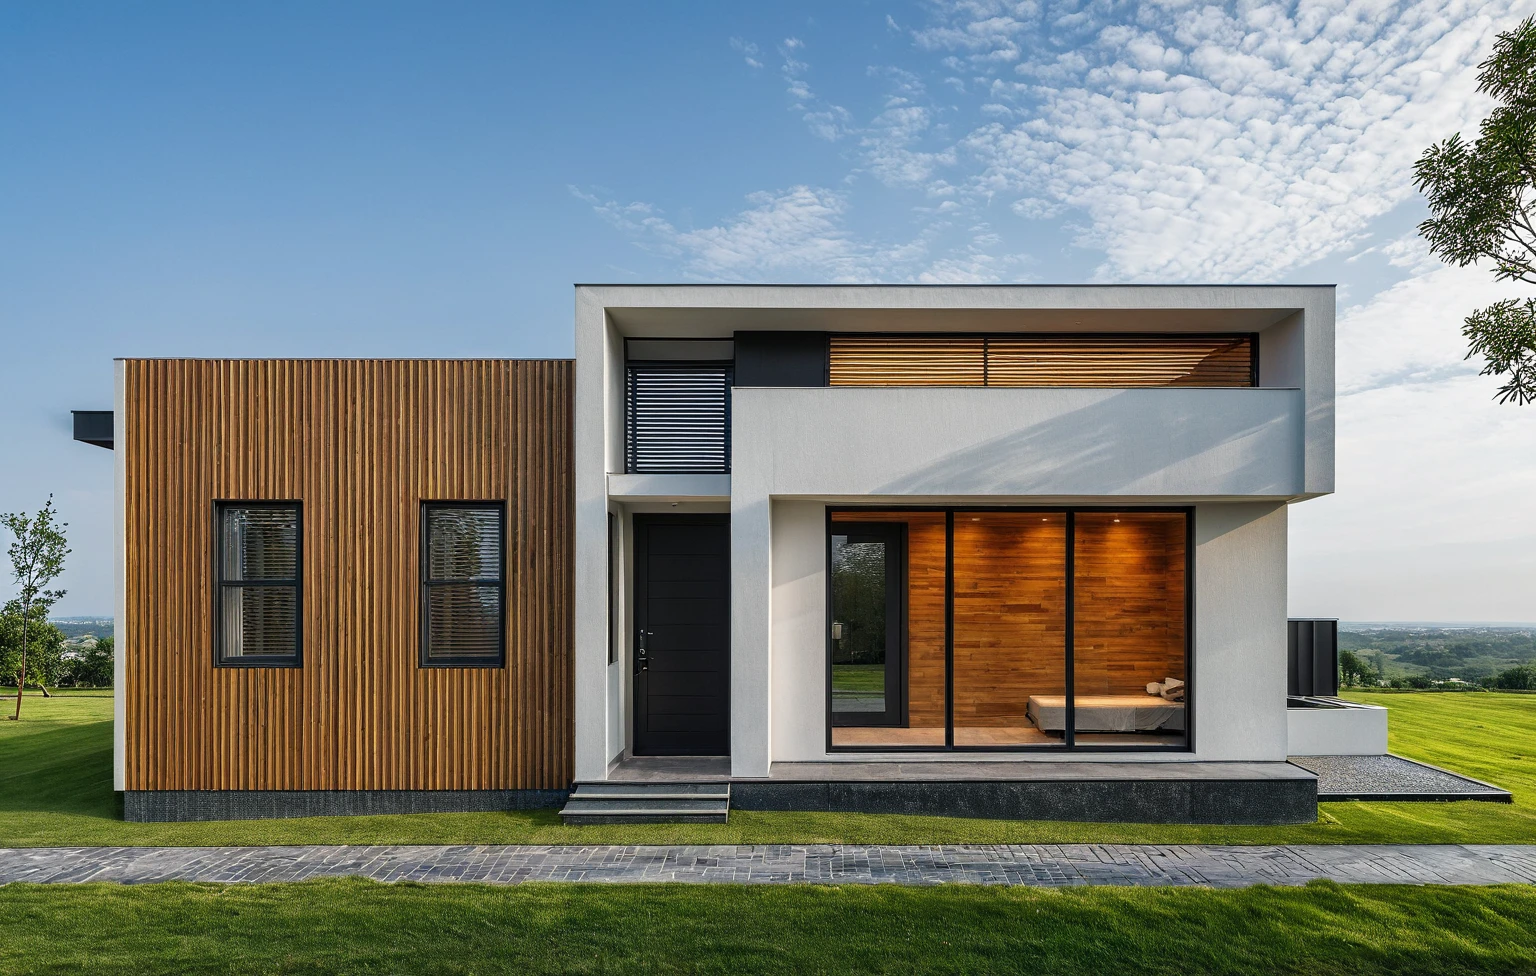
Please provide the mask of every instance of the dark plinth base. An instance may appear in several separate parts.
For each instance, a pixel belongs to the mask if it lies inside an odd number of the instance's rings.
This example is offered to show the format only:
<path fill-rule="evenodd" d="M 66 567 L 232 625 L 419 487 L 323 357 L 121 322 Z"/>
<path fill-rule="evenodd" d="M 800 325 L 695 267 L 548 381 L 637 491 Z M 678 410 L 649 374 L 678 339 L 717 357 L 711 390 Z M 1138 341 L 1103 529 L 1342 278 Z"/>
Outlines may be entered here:
<path fill-rule="evenodd" d="M 742 810 L 807 811 L 924 815 L 1055 821 L 1256 825 L 1310 823 L 1317 819 L 1317 791 L 1314 779 L 1234 780 L 1200 780 L 1094 781 L 818 782 L 735 781 L 732 785 L 731 807 Z"/>
<path fill-rule="evenodd" d="M 421 813 L 482 812 L 557 807 L 566 801 L 569 790 L 334 790 L 272 791 L 238 790 L 224 791 L 170 790 L 166 791 L 128 791 L 124 793 L 124 820 L 136 822 L 172 822 Z"/>

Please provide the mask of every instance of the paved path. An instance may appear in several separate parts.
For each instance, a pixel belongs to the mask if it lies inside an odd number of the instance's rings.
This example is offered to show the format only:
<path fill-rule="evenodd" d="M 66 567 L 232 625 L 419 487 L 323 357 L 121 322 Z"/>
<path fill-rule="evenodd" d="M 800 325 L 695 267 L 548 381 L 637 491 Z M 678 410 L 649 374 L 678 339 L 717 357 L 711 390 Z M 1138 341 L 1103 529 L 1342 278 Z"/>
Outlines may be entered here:
<path fill-rule="evenodd" d="M 767 845 L 763 846 L 323 846 L 226 848 L 73 848 L 0 850 L 0 883 L 109 881 L 139 883 L 173 880 L 226 883 L 301 881 L 321 877 L 359 876 L 382 881 L 514 883 L 530 881 L 732 883 L 888 883 L 916 885 L 951 883 L 1045 886 L 1103 885 L 1240 887 L 1255 884 L 1294 885 L 1317 879 L 1359 883 L 1453 884 L 1536 883 L 1536 846 L 1317 846 L 1081 845 L 947 846 Z"/>

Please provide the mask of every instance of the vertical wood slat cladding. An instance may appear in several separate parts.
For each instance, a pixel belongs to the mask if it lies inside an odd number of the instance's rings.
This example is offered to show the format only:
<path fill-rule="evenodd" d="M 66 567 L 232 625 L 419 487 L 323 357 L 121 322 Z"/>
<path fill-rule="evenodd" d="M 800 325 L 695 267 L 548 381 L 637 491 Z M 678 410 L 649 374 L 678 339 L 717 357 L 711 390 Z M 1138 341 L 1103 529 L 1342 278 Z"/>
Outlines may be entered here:
<path fill-rule="evenodd" d="M 1074 688 L 1077 695 L 1145 694 L 1145 684 L 1171 677 L 1184 680 L 1186 639 L 1186 516 L 1180 513 L 1080 512 L 1076 516 L 1074 648 Z"/>
<path fill-rule="evenodd" d="M 548 789 L 568 786 L 572 775 L 573 364 L 568 361 L 133 360 L 126 363 L 127 539 L 126 701 L 127 789 L 180 789 Z M 299 500 L 304 534 L 302 668 L 214 668 L 212 645 L 213 502 L 217 500 Z M 418 668 L 420 502 L 438 499 L 507 501 L 507 660 L 501 668 Z"/>
<path fill-rule="evenodd" d="M 1192 386 L 1203 387 L 1253 387 L 1255 338 L 1248 335 L 1211 335 L 1155 336 L 1130 334 L 1121 336 L 1039 336 L 1019 335 L 968 337 L 835 335 L 829 341 L 829 383 L 833 386 L 964 386 L 1019 387 L 1083 386 L 1130 387 Z"/>

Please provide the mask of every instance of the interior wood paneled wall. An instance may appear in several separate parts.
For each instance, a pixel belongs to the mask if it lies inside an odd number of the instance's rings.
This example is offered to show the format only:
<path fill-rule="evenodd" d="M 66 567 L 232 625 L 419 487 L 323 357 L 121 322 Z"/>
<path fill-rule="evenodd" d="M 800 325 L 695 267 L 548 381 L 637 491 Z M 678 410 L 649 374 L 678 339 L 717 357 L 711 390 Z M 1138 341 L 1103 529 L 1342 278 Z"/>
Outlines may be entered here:
<path fill-rule="evenodd" d="M 126 364 L 127 539 L 126 702 L 127 789 L 521 789 L 566 787 L 572 778 L 573 406 L 574 366 L 570 361 L 133 360 Z M 211 616 L 214 500 L 300 500 L 303 526 L 303 667 L 295 669 L 214 668 Z M 500 669 L 418 667 L 419 505 L 424 498 L 507 501 L 507 661 Z"/>
<path fill-rule="evenodd" d="M 1029 695 L 1065 693 L 1066 559 L 1066 516 L 1060 513 L 1000 513 L 956 512 L 954 536 L 954 702 L 956 727 L 1027 726 L 1025 715 Z"/>
<path fill-rule="evenodd" d="M 1186 516 L 1181 513 L 1124 512 L 1120 513 L 1078 512 L 1076 516 L 1074 648 L 1076 694 L 1145 694 L 1145 684 L 1171 677 L 1185 679 Z"/>

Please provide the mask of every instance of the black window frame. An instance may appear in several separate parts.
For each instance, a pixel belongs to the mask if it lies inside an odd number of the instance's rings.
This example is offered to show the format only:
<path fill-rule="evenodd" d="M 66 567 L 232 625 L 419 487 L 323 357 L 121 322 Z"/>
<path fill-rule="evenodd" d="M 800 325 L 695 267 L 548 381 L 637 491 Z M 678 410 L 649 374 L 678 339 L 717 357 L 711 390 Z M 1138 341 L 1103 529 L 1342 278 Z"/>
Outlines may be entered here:
<path fill-rule="evenodd" d="M 1106 755 L 1151 752 L 1195 754 L 1198 691 L 1195 629 L 1196 611 L 1196 507 L 1191 505 L 918 505 L 828 505 L 824 512 L 824 670 L 825 746 L 827 754 L 846 753 L 1094 753 Z M 832 536 L 840 514 L 873 512 L 942 512 L 946 519 L 945 643 L 945 745 L 833 745 L 833 712 L 832 689 Z M 981 512 L 1063 514 L 1068 518 L 1065 545 L 1066 562 L 1065 673 L 1066 735 L 1063 745 L 957 745 L 953 744 L 954 717 L 954 569 L 953 564 L 955 515 Z M 1176 744 L 1087 744 L 1075 742 L 1075 523 L 1078 513 L 1176 513 L 1184 516 L 1185 556 L 1185 717 L 1184 742 Z"/>
<path fill-rule="evenodd" d="M 420 553 L 419 574 L 420 581 L 418 606 L 419 626 L 418 668 L 461 668 L 502 669 L 506 667 L 508 618 L 507 609 L 507 508 L 505 500 L 423 500 L 420 507 L 419 528 Z M 479 586 L 495 585 L 498 589 L 498 653 L 494 660 L 481 657 L 466 657 L 430 656 L 430 629 L 429 594 L 432 586 L 465 584 Z M 499 563 L 497 579 L 478 578 L 467 580 L 432 580 L 430 573 L 430 512 L 443 509 L 464 509 L 495 510 L 498 517 Z"/>
<path fill-rule="evenodd" d="M 617 554 L 618 520 L 616 513 L 609 511 L 607 515 L 607 549 L 606 580 L 607 588 L 606 611 L 607 633 L 607 664 L 612 665 L 617 663 L 617 647 L 615 619 L 616 601 L 615 596 L 616 574 L 615 563 Z"/>
<path fill-rule="evenodd" d="M 251 500 L 230 499 L 215 501 L 213 515 L 213 590 L 212 638 L 215 668 L 303 668 L 304 590 L 303 583 L 304 547 L 304 529 L 303 506 L 301 500 Z M 228 511 L 241 509 L 293 509 L 295 516 L 295 576 L 290 580 L 243 580 L 231 581 L 224 578 L 224 538 L 225 516 Z M 293 655 L 244 655 L 231 657 L 225 655 L 224 614 L 224 593 L 227 588 L 272 588 L 276 587 L 293 588 L 295 596 L 294 651 Z"/>
<path fill-rule="evenodd" d="M 846 536 L 849 542 L 876 542 L 885 545 L 886 628 L 887 644 L 884 671 L 884 711 L 866 713 L 829 711 L 829 720 L 833 727 L 905 727 L 908 721 L 907 696 L 907 666 L 909 639 L 907 632 L 907 597 L 909 581 L 907 567 L 907 524 L 902 522 L 839 522 L 835 518 L 828 523 L 829 544 L 833 536 Z M 834 665 L 829 662 L 829 681 Z M 829 600 L 828 614 L 830 618 L 832 608 Z"/>

